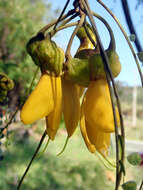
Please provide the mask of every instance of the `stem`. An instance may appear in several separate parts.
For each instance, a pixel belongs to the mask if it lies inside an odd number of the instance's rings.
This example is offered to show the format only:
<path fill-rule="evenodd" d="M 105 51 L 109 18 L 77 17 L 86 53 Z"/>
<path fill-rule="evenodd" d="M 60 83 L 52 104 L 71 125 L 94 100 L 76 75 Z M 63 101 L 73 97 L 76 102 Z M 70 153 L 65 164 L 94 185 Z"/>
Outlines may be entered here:
<path fill-rule="evenodd" d="M 84 13 L 81 17 L 79 22 L 72 34 L 68 43 L 65 55 L 67 59 L 71 56 L 70 51 L 73 40 L 80 27 L 81 27 L 84 21 L 85 17 Z"/>
<path fill-rule="evenodd" d="M 128 27 L 130 31 L 130 33 L 135 35 L 136 36 L 135 40 L 135 44 L 138 51 L 139 52 L 143 51 L 142 47 L 141 46 L 140 42 L 138 38 L 138 36 L 136 32 L 135 28 L 133 24 L 130 12 L 128 4 L 128 1 L 126 0 L 121 0 L 122 7 L 124 11 L 124 13 Z"/>
<path fill-rule="evenodd" d="M 41 29 L 40 30 L 38 33 L 44 33 L 51 27 L 56 24 L 58 19 L 55 20 L 49 24 L 45 26 Z M 73 10 L 71 10 L 66 14 L 61 17 L 60 20 L 61 21 L 68 17 L 69 16 L 75 13 L 75 12 L 74 8 Z"/>
<path fill-rule="evenodd" d="M 87 0 L 82 0 L 84 7 L 87 12 L 87 14 L 92 25 L 94 31 L 96 35 L 98 44 L 99 44 L 100 52 L 103 60 L 105 71 L 107 78 L 107 80 L 109 87 L 111 99 L 113 111 L 114 121 L 115 125 L 116 143 L 116 165 L 117 163 L 116 170 L 116 185 L 115 189 L 117 190 L 119 188 L 121 177 L 121 173 L 119 171 L 119 156 L 118 139 L 118 130 L 116 118 L 115 109 L 112 96 L 110 84 L 110 81 L 109 76 L 111 79 L 114 91 L 115 96 L 117 101 L 117 105 L 119 110 L 120 115 L 120 119 L 122 120 L 122 116 L 121 112 L 120 105 L 119 97 L 117 91 L 112 74 L 111 70 L 109 66 L 108 58 L 101 42 L 100 37 L 96 28 L 96 26 L 93 18 L 92 13 L 88 4 Z M 124 160 L 124 154 L 122 159 Z M 123 120 L 121 123 L 123 124 Z M 122 128 L 124 129 L 123 125 Z M 124 147 L 123 148 L 124 150 Z"/>
<path fill-rule="evenodd" d="M 20 110 L 24 103 L 22 102 L 16 109 L 15 111 L 9 120 L 7 124 L 3 127 L 2 131 L 7 128 L 8 128 L 8 127 L 12 122 L 18 111 Z M 27 97 L 28 96 L 32 88 L 34 81 L 39 70 L 39 67 L 38 67 L 35 72 L 31 83 L 27 93 Z"/>
<path fill-rule="evenodd" d="M 67 0 L 67 1 L 59 17 L 60 18 L 58 18 L 53 30 L 55 30 L 58 23 L 60 22 L 63 15 L 70 1 L 71 0 Z"/>
<path fill-rule="evenodd" d="M 139 190 L 142 190 L 143 188 L 143 179 L 139 188 Z"/>
<path fill-rule="evenodd" d="M 39 68 L 38 66 L 35 72 L 32 80 L 29 88 L 27 94 L 28 97 L 30 93 L 33 85 L 34 84 L 34 80 L 35 80 L 37 73 L 38 75 Z"/>
<path fill-rule="evenodd" d="M 56 155 L 59 156 L 64 152 L 64 151 L 67 145 L 69 138 L 68 136 L 67 136 L 64 146 L 61 151 Z"/>
<path fill-rule="evenodd" d="M 45 130 L 38 145 L 35 152 L 34 153 L 31 160 L 28 165 L 23 175 L 20 180 L 18 185 L 17 190 L 20 190 L 20 188 L 25 177 L 30 168 L 30 167 L 36 156 L 43 142 L 45 137 L 46 137 L 46 132 Z"/>
<path fill-rule="evenodd" d="M 77 13 L 73 15 L 62 23 L 60 26 L 54 30 L 51 31 L 50 35 L 51 37 L 54 36 L 57 31 L 59 31 L 59 27 L 60 28 L 63 26 L 64 26 L 69 22 L 75 18 L 78 14 L 79 13 Z M 64 29 L 63 28 L 61 29 L 60 30 Z M 67 27 L 66 26 L 66 28 L 67 28 Z"/>
<path fill-rule="evenodd" d="M 97 0 L 107 11 L 113 18 L 119 27 L 123 34 L 131 50 L 133 56 L 135 60 L 138 70 L 138 72 L 139 72 L 142 85 L 143 88 L 143 77 L 139 62 L 138 61 L 137 56 L 132 46 L 130 41 L 129 40 L 127 35 L 122 26 L 116 17 L 108 8 L 101 0 Z"/>
<path fill-rule="evenodd" d="M 63 26 L 61 26 L 57 28 L 56 27 L 56 31 L 52 31 L 50 34 L 51 37 L 55 35 L 55 33 L 61 30 L 71 27 L 75 26 L 79 23 L 78 22 L 74 22 Z"/>
<path fill-rule="evenodd" d="M 110 43 L 108 49 L 115 51 L 116 47 L 116 45 L 114 35 L 112 30 L 110 26 L 106 20 L 104 18 L 97 14 L 93 12 L 92 15 L 93 13 L 93 17 L 94 16 L 100 20 L 100 21 L 104 23 L 107 28 L 110 35 L 110 40 L 111 38 Z"/>

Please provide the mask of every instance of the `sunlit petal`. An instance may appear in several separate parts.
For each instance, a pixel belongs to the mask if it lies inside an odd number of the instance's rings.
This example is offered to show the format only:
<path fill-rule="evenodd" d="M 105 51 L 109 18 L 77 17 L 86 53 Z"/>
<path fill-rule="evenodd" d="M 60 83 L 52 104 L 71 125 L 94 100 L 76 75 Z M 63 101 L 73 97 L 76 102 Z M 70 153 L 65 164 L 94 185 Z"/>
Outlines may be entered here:
<path fill-rule="evenodd" d="M 108 85 L 106 80 L 103 80 L 102 79 L 95 81 L 91 81 L 89 85 L 88 89 L 85 95 L 85 100 L 84 107 L 87 123 L 88 121 L 89 125 L 94 126 L 103 132 L 113 132 L 115 131 L 113 114 L 110 96 Z M 117 115 L 117 120 L 119 126 L 119 114 L 115 114 Z"/>
<path fill-rule="evenodd" d="M 55 106 L 53 112 L 52 112 L 48 115 L 46 117 L 46 129 L 47 133 L 51 140 L 54 140 L 55 136 L 60 125 L 62 110 L 62 90 L 61 81 L 61 77 L 56 77 L 52 76 L 51 79 L 53 88 L 53 92 L 54 102 Z"/>
<path fill-rule="evenodd" d="M 78 124 L 79 119 L 80 115 L 80 100 L 79 93 L 81 93 L 80 88 L 80 87 L 70 81 L 63 78 L 62 81 L 63 99 L 63 112 L 65 124 L 67 131 L 69 137 L 73 134 Z"/>
<path fill-rule="evenodd" d="M 20 114 L 21 120 L 24 124 L 30 124 L 44 117 L 49 114 L 49 113 L 53 111 L 54 107 L 53 89 L 51 81 L 51 77 L 49 75 L 45 74 L 43 75 L 42 75 L 37 85 L 26 101 L 22 109 Z"/>

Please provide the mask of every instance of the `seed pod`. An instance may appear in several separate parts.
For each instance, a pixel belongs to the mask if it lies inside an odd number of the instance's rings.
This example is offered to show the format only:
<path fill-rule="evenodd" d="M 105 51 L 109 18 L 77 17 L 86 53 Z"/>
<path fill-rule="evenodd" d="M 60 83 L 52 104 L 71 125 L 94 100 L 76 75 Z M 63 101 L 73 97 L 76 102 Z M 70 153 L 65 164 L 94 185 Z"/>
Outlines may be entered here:
<path fill-rule="evenodd" d="M 49 36 L 45 37 L 40 33 L 35 37 L 30 40 L 27 45 L 27 50 L 28 52 L 31 56 L 35 64 L 39 66 L 44 73 L 45 71 L 49 73 L 53 72 L 56 76 L 57 76 L 61 75 L 63 66 L 64 58 L 64 51 L 56 45 L 57 44 L 48 37 Z"/>

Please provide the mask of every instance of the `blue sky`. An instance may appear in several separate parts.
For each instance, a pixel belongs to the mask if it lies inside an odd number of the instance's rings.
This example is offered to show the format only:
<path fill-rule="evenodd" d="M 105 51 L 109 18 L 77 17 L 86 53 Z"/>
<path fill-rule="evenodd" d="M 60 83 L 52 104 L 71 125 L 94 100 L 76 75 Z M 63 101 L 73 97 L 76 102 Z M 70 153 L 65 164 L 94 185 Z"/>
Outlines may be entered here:
<path fill-rule="evenodd" d="M 128 85 L 137 85 L 141 86 L 140 78 L 137 69 L 135 62 L 127 43 L 119 28 L 111 17 L 106 11 L 103 7 L 96 2 L 96 0 L 89 0 L 89 3 L 92 10 L 97 13 L 103 16 L 108 22 L 112 28 L 115 36 L 116 42 L 116 50 L 120 58 L 120 61 L 122 66 L 122 70 L 118 77 L 115 79 L 126 83 Z M 116 0 L 116 2 L 107 0 L 103 0 L 104 3 L 111 9 L 118 19 L 124 28 L 124 29 L 127 33 L 129 35 L 128 29 L 125 20 L 124 16 L 120 2 Z M 135 21 L 135 27 L 139 36 L 140 36 L 141 41 L 142 39 L 141 44 L 143 44 L 143 26 L 141 18 L 142 14 L 141 7 L 136 11 L 135 10 L 136 1 L 132 1 L 130 4 L 131 12 Z M 68 40 L 74 28 L 70 28 L 58 33 L 58 34 L 55 39 L 58 44 L 65 50 Z M 109 39 L 110 41 L 109 35 L 103 24 L 102 24 L 96 20 L 95 21 L 102 41 L 106 50 L 107 46 L 108 48 Z M 58 8 L 62 9 L 63 7 L 66 2 L 66 0 L 58 0 L 54 1 L 50 0 L 52 4 L 54 9 Z M 77 38 L 76 37 L 72 46 L 72 54 L 74 55 L 75 52 L 79 44 L 79 42 Z M 68 7 L 68 9 L 69 9 L 73 8 L 71 3 Z M 133 46 L 135 45 L 132 42 Z M 135 47 L 134 48 L 136 51 Z M 143 67 L 142 70 L 143 72 Z"/>

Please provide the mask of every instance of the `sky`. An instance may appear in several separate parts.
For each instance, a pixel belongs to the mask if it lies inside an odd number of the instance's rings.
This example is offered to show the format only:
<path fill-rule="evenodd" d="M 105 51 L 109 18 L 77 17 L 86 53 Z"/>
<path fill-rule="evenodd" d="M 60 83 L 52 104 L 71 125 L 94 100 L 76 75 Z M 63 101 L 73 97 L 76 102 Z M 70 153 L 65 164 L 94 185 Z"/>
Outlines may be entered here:
<path fill-rule="evenodd" d="M 113 19 L 101 5 L 95 0 L 88 0 L 92 11 L 93 11 L 99 14 L 107 20 L 113 30 L 116 42 L 116 52 L 118 53 L 122 67 L 121 73 L 120 73 L 116 79 L 120 81 L 125 83 L 127 85 L 132 86 L 136 85 L 141 86 L 140 77 L 138 73 L 137 67 L 130 49 L 124 37 L 119 28 Z M 143 15 L 142 12 L 142 7 L 140 7 L 136 10 L 135 11 L 136 2 L 135 0 L 130 3 L 130 5 L 131 13 L 133 17 L 134 24 L 137 32 L 140 38 L 142 47 L 143 47 L 143 27 L 142 20 L 141 16 Z M 120 22 L 129 37 L 129 33 L 128 28 L 126 24 L 125 19 L 120 2 L 121 1 L 115 0 L 117 1 L 111 0 L 103 0 L 103 1 L 110 9 L 116 16 Z M 69 39 L 74 27 L 72 27 L 72 28 L 64 30 L 63 31 L 58 33 L 58 34 L 55 38 L 55 40 L 59 46 L 63 48 L 65 50 Z M 98 31 L 100 35 L 101 40 L 103 43 L 105 49 L 107 48 L 110 40 L 109 35 L 103 24 L 96 19 L 95 18 L 95 22 L 97 26 Z M 52 2 L 53 9 L 59 8 L 62 10 L 63 7 L 66 2 L 66 0 L 58 0 L 54 1 L 50 0 L 51 4 Z M 71 51 L 72 55 L 74 55 L 79 45 L 79 42 L 77 38 L 75 38 Z M 73 8 L 72 3 L 68 6 L 67 10 L 69 10 Z M 137 50 L 136 49 L 133 42 L 132 43 L 135 51 Z M 143 73 L 143 67 L 141 67 L 142 71 Z M 140 61 L 140 65 L 142 65 L 141 63 Z"/>

